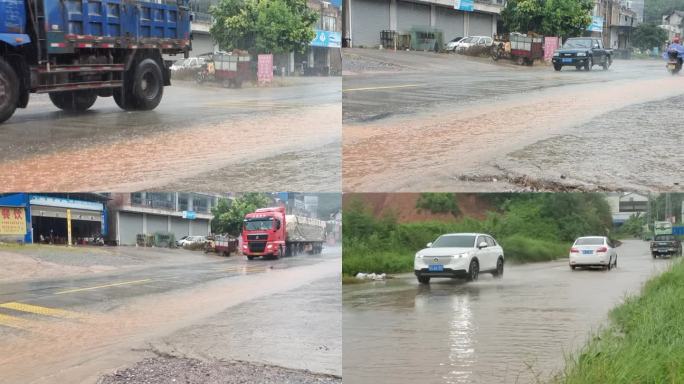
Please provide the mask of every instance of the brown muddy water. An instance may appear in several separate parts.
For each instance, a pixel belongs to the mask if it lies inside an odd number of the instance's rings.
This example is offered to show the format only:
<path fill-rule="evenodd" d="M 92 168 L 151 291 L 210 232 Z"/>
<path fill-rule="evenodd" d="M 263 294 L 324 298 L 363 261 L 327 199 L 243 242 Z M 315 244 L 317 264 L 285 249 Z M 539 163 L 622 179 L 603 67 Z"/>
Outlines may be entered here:
<path fill-rule="evenodd" d="M 571 271 L 566 260 L 507 267 L 502 281 L 484 275 L 475 283 L 444 279 L 433 280 L 429 286 L 420 286 L 413 275 L 408 274 L 383 282 L 347 286 L 343 287 L 343 366 L 344 382 L 349 384 L 370 383 L 527 383 L 548 380 L 563 368 L 564 356 L 583 345 L 591 332 L 606 322 L 608 311 L 622 300 L 626 294 L 636 294 L 644 281 L 670 264 L 668 260 L 652 260 L 646 241 L 626 241 L 618 250 L 618 268 L 612 271 L 588 270 Z"/>

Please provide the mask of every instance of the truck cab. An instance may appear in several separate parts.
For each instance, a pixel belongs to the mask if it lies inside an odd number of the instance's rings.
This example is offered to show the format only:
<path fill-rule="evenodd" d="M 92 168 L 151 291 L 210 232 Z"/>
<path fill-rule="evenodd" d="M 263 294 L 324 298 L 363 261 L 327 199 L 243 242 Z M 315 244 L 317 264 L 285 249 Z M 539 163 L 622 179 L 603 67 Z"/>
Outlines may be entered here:
<path fill-rule="evenodd" d="M 256 257 L 270 257 L 279 258 L 284 256 L 286 252 L 286 216 L 284 207 L 274 207 L 257 209 L 254 213 L 250 213 L 246 215 L 243 222 L 242 237 L 242 252 L 250 261 Z"/>

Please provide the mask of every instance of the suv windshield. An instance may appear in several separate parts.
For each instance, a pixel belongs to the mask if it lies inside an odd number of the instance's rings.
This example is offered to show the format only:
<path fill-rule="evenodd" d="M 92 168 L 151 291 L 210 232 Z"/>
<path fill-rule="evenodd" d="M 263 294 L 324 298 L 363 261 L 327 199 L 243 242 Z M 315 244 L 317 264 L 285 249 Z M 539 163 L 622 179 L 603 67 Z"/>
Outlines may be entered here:
<path fill-rule="evenodd" d="M 432 244 L 432 248 L 448 248 L 452 247 L 457 248 L 470 248 L 474 247 L 475 241 L 475 236 L 471 235 L 445 235 L 440 237 Z"/>
<path fill-rule="evenodd" d="M 244 221 L 244 225 L 246 230 L 250 231 L 259 230 L 269 230 L 273 228 L 273 218 L 260 218 L 258 219 L 248 219 Z"/>
<path fill-rule="evenodd" d="M 575 245 L 604 245 L 604 240 L 605 239 L 596 237 L 597 238 L 581 238 L 576 240 Z"/>
<path fill-rule="evenodd" d="M 657 241 L 674 241 L 676 240 L 674 236 L 672 235 L 656 235 L 654 240 Z"/>
<path fill-rule="evenodd" d="M 570 49 L 578 49 L 585 48 L 587 49 L 592 47 L 591 39 L 570 39 L 566 41 L 566 42 L 563 46 L 563 48 Z"/>

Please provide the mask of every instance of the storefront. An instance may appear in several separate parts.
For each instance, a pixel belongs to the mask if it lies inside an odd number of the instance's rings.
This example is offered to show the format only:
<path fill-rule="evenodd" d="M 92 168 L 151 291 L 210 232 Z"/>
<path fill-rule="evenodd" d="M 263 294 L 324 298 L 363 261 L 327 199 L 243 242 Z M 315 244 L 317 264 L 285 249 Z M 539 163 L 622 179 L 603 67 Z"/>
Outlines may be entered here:
<path fill-rule="evenodd" d="M 60 244 L 83 244 L 98 236 L 107 234 L 107 214 L 105 207 L 106 197 L 98 194 L 30 194 L 20 193 L 18 194 L 8 194 L 0 196 L 0 216 L 1 236 L 7 238 L 13 236 L 15 241 L 19 241 L 19 235 L 22 242 L 29 243 Z M 23 227 L 18 223 L 23 221 Z"/>

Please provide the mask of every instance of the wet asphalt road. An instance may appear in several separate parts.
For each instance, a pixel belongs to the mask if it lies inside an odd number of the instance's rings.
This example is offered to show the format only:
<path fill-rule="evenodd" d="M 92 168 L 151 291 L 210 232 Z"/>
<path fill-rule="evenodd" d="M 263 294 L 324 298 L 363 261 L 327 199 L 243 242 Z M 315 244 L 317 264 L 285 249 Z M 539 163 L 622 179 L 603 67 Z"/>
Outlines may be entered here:
<path fill-rule="evenodd" d="M 597 67 L 590 73 L 565 68 L 560 74 L 545 66 L 522 67 L 503 62 L 496 64 L 487 59 L 419 52 L 400 52 L 354 49 L 345 51 L 345 70 L 343 84 L 343 174 L 345 191 L 413 191 L 436 190 L 465 191 L 502 191 L 527 189 L 562 190 L 556 183 L 568 189 L 589 190 L 681 190 L 684 173 L 671 167 L 683 159 L 678 148 L 683 135 L 675 122 L 684 118 L 680 105 L 684 99 L 684 77 L 669 75 L 659 60 L 617 60 L 607 72 Z M 657 158 L 662 166 L 655 167 L 647 160 Z"/>
<path fill-rule="evenodd" d="M 341 131 L 340 78 L 318 78 L 282 79 L 284 87 L 225 89 L 218 87 L 198 86 L 192 82 L 178 81 L 166 89 L 159 108 L 148 112 L 124 112 L 117 107 L 112 98 L 100 98 L 88 112 L 81 114 L 66 114 L 56 109 L 45 95 L 32 95 L 28 108 L 17 112 L 10 120 L 0 126 L 3 139 L 0 143 L 0 180 L 4 190 L 136 190 L 160 188 L 173 184 L 177 189 L 192 189 L 194 180 L 217 170 L 232 170 L 240 176 L 235 185 L 250 191 L 252 184 L 276 183 L 285 189 L 291 189 L 288 178 L 254 166 L 263 162 L 273 162 L 286 153 L 313 158 L 314 165 L 308 180 L 295 184 L 312 191 L 329 189 L 329 168 L 340 170 L 340 156 L 326 156 L 326 146 L 340 142 Z M 279 160 L 277 165 L 294 175 L 300 165 L 295 161 Z M 222 186 L 232 181 L 224 180 Z M 319 169 L 322 177 L 316 177 Z"/>
<path fill-rule="evenodd" d="M 198 357 L 210 362 L 228 356 L 233 359 L 288 366 L 280 354 L 264 352 L 257 359 L 241 353 L 239 345 L 231 345 L 230 334 L 220 327 L 220 319 L 254 326 L 245 332 L 258 331 L 262 338 L 274 337 L 280 333 L 310 335 L 299 340 L 290 340 L 284 348 L 294 354 L 310 353 L 307 369 L 325 373 L 340 373 L 341 348 L 317 351 L 313 345 L 325 331 L 334 333 L 324 338 L 342 337 L 328 328 L 330 312 L 339 319 L 339 274 L 340 248 L 327 248 L 321 256 L 305 255 L 278 260 L 252 260 L 233 256 L 224 260 L 210 261 L 193 264 L 164 266 L 156 264 L 149 267 L 83 277 L 0 283 L 0 357 L 0 383 L 94 382 L 101 375 L 152 356 L 173 340 L 177 349 L 194 347 L 203 350 L 198 337 L 186 338 L 175 334 L 185 328 L 202 327 L 212 334 L 204 339 L 208 344 L 223 338 L 226 346 L 212 345 L 211 352 Z M 267 326 L 269 322 L 277 322 L 287 311 L 262 313 L 260 324 L 255 324 L 245 309 L 271 297 L 282 307 L 299 308 L 301 303 L 308 298 L 306 290 L 296 290 L 308 284 L 318 285 L 316 292 L 338 298 L 336 310 L 323 311 L 319 323 L 316 316 L 309 316 L 307 323 L 289 324 L 273 331 Z M 303 363 L 295 360 L 288 367 L 299 369 Z M 36 359 L 41 361 L 40 366 L 33 366 Z"/>
<path fill-rule="evenodd" d="M 627 295 L 637 293 L 644 281 L 670 264 L 666 259 L 651 259 L 647 242 L 632 240 L 618 248 L 618 268 L 609 272 L 600 270 L 570 270 L 566 260 L 507 267 L 502 281 L 485 274 L 475 283 L 444 279 L 433 280 L 429 286 L 419 286 L 413 275 L 402 275 L 386 282 L 343 286 L 344 382 L 349 384 L 379 382 L 444 384 L 449 383 L 517 383 L 544 382 L 563 367 L 564 355 L 583 345 L 591 331 L 606 321 L 608 311 Z"/>

